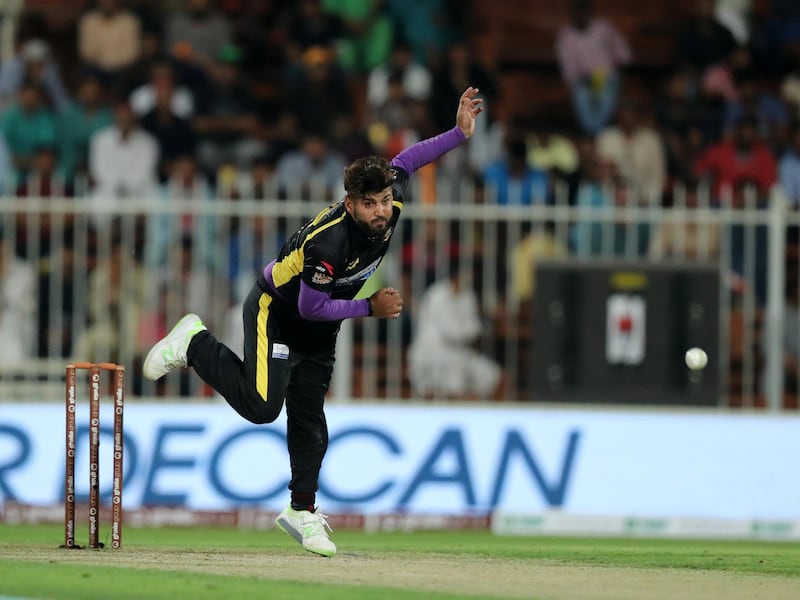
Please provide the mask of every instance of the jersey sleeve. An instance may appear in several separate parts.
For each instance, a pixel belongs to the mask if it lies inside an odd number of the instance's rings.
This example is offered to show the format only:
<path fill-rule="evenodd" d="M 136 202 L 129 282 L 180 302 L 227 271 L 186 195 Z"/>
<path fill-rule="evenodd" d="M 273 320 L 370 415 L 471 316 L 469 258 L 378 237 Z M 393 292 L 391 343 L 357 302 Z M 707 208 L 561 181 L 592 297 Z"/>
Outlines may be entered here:
<path fill-rule="evenodd" d="M 311 244 L 306 250 L 298 295 L 297 308 L 299 313 L 302 318 L 313 321 L 333 321 L 347 318 L 368 316 L 371 312 L 369 300 L 364 299 L 352 300 L 331 298 L 337 273 L 341 270 L 340 266 L 328 257 L 333 253 L 325 252 L 324 257 L 319 246 Z"/>

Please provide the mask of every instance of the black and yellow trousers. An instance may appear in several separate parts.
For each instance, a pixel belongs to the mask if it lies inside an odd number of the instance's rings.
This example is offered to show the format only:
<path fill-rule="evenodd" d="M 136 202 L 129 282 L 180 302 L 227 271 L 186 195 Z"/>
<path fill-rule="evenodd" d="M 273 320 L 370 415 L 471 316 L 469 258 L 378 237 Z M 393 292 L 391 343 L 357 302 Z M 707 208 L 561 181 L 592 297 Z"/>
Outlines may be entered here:
<path fill-rule="evenodd" d="M 231 407 L 245 419 L 256 424 L 270 423 L 278 418 L 285 401 L 287 413 L 287 441 L 292 476 L 289 486 L 292 492 L 313 493 L 317 491 L 319 474 L 328 443 L 328 434 L 324 408 L 324 397 L 328 389 L 333 370 L 336 335 L 339 323 L 320 324 L 301 320 L 293 308 L 266 292 L 266 284 L 262 277 L 252 288 L 243 305 L 244 349 L 242 360 L 228 347 L 216 339 L 210 331 L 203 331 L 194 336 L 188 350 L 189 364 L 201 378 L 222 395 Z"/>

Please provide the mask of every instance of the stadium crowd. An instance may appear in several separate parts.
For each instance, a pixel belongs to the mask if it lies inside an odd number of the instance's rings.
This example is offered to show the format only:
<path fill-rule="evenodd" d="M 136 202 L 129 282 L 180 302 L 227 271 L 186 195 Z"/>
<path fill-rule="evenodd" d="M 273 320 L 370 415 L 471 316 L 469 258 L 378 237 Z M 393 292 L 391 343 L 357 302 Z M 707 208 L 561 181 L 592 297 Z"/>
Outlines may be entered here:
<path fill-rule="evenodd" d="M 452 127 L 452 108 L 467 85 L 479 87 L 489 110 L 472 144 L 435 165 L 437 181 L 473 181 L 483 202 L 510 205 L 564 202 L 583 207 L 623 203 L 670 206 L 676 184 L 694 191 L 700 182 L 709 182 L 711 204 L 742 205 L 746 189 L 755 190 L 758 205 L 767 204 L 773 186 L 779 183 L 793 208 L 800 203 L 800 3 L 771 0 L 756 19 L 749 0 L 697 0 L 693 13 L 675 23 L 670 69 L 652 81 L 627 73 L 637 54 L 621 30 L 589 0 L 572 0 L 569 16 L 553 41 L 553 58 L 572 103 L 568 119 L 508 111 L 501 70 L 476 52 L 469 9 L 450 0 L 187 0 L 173 1 L 75 0 L 60 3 L 59 11 L 24 10 L 19 18 L 13 54 L 0 65 L 0 185 L 7 196 L 86 197 L 95 202 L 118 204 L 129 198 L 236 198 L 340 197 L 343 167 L 356 157 L 376 153 L 390 158 L 410 143 Z M 529 256 L 597 255 L 609 249 L 590 225 L 572 229 L 567 239 L 556 239 L 549 228 L 536 227 L 514 252 L 525 273 Z M 635 256 L 669 257 L 675 235 L 666 228 L 646 228 L 637 234 Z M 720 246 L 713 230 L 703 230 L 702 249 L 690 240 L 680 252 L 717 256 Z M 171 249 L 169 231 L 146 249 L 162 265 Z M 37 354 L 45 357 L 49 351 L 47 314 L 40 314 Z M 530 300 L 534 284 L 523 276 L 514 281 L 518 301 Z M 612 254 L 631 254 L 630 242 L 620 235 Z M 17 259 L 38 260 L 17 237 Z M 414 260 L 413 240 L 406 240 L 403 260 Z M 136 319 L 131 318 L 128 335 L 142 335 Z M 763 302 L 763 282 L 751 282 Z M 75 351 L 71 342 L 62 349 L 65 356 Z M 191 283 L 208 291 L 212 282 Z M 178 253 L 192 243 L 183 237 Z M 696 193 L 681 200 L 690 206 Z M 47 254 L 46 239 L 38 249 Z"/>

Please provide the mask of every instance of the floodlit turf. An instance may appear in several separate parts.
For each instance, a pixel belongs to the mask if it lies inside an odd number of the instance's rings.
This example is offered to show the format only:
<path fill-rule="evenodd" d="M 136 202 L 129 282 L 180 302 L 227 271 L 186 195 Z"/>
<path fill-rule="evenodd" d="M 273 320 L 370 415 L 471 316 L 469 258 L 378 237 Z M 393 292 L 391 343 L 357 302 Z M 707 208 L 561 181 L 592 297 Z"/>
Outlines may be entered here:
<path fill-rule="evenodd" d="M 614 598 L 613 589 L 618 573 L 644 574 L 666 581 L 702 576 L 703 586 L 715 577 L 779 583 L 783 586 L 771 597 L 781 597 L 782 590 L 795 588 L 800 599 L 800 544 L 769 542 L 538 537 L 496 537 L 487 532 L 368 533 L 336 530 L 333 537 L 341 552 L 333 559 L 320 558 L 303 551 L 291 538 L 275 530 L 262 531 L 188 528 L 125 529 L 122 550 L 57 550 L 63 535 L 61 526 L 0 526 L 0 595 L 40 599 L 179 598 L 269 598 L 298 597 L 364 599 L 371 598 L 452 598 L 471 597 Z M 605 585 L 609 593 L 574 590 L 559 596 L 560 586 L 539 595 L 534 584 L 528 594 L 511 580 L 530 577 L 532 582 L 544 581 L 563 566 L 574 578 L 613 573 Z M 441 583 L 461 564 L 466 568 L 462 578 L 476 571 L 476 585 L 451 592 Z M 719 598 L 738 588 L 722 588 L 718 595 L 704 595 L 696 597 Z M 663 597 L 643 586 L 642 597 Z M 496 586 L 485 579 L 497 572 Z M 78 530 L 79 543 L 86 533 Z"/>

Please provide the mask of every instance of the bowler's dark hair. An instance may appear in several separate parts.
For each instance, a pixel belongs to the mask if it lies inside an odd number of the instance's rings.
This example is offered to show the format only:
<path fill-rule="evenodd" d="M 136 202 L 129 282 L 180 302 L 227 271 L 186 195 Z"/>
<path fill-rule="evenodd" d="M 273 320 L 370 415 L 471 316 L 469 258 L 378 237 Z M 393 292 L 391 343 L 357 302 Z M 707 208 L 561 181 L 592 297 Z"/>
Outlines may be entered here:
<path fill-rule="evenodd" d="M 392 185 L 394 175 L 390 167 L 389 161 L 384 158 L 376 156 L 370 156 L 356 160 L 345 169 L 344 176 L 344 186 L 348 196 L 352 199 L 359 199 L 371 194 L 377 193 Z"/>

